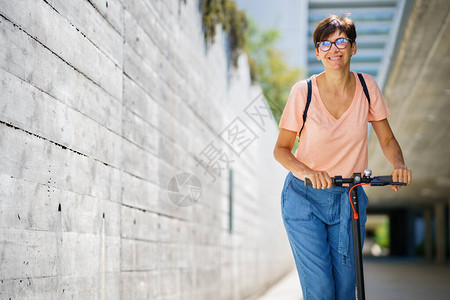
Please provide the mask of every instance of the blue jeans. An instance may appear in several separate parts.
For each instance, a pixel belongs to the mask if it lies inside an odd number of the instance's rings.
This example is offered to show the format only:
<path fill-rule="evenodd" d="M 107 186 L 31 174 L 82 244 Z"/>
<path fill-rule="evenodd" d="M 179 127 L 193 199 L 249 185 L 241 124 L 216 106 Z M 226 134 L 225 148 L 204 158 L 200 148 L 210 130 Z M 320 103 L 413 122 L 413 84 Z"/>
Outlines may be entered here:
<path fill-rule="evenodd" d="M 322 190 L 304 186 L 304 182 L 289 172 L 285 180 L 281 200 L 282 213 L 284 224 L 294 257 L 302 289 L 304 300 L 350 300 L 355 299 L 355 277 L 351 219 L 351 205 L 348 195 L 349 187 L 333 187 L 329 189 Z M 360 219 L 362 244 L 364 243 L 365 223 L 367 219 L 366 210 L 368 203 L 368 199 L 362 187 L 358 186 L 359 213 Z"/>

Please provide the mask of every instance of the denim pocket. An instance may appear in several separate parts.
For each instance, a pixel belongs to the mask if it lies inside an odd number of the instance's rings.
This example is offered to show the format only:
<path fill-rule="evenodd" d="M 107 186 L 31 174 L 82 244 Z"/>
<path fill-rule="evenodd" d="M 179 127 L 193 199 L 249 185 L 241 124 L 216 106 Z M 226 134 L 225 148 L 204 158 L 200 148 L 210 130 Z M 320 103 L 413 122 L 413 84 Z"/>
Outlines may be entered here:
<path fill-rule="evenodd" d="M 282 212 L 283 218 L 287 220 L 308 221 L 312 219 L 311 205 L 309 200 L 307 198 L 307 189 L 304 185 L 303 181 L 293 176 L 286 183 L 282 193 Z"/>

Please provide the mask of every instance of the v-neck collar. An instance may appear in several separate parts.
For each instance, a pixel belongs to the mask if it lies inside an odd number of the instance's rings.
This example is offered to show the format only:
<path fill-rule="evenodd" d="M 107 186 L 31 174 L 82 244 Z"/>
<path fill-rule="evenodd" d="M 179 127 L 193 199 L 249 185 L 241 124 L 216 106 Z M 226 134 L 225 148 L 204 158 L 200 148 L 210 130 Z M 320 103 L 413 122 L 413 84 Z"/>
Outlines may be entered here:
<path fill-rule="evenodd" d="M 335 118 L 329 111 L 324 104 L 319 91 L 317 83 L 317 76 L 319 75 L 315 75 L 312 77 L 313 91 L 311 92 L 315 93 L 315 98 L 318 99 L 319 104 L 326 113 L 329 118 L 335 122 L 338 122 L 346 117 L 353 109 L 357 101 L 357 97 L 360 91 L 359 85 L 360 85 L 359 81 L 355 72 L 351 71 L 355 78 L 355 91 L 350 105 L 347 109 L 339 118 Z"/>

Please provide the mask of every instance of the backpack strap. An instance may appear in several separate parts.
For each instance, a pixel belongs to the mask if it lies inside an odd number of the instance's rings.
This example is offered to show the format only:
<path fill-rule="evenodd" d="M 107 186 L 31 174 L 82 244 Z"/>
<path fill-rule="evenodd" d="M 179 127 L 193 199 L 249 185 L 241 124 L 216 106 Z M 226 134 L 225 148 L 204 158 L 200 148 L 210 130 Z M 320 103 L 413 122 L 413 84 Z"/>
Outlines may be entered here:
<path fill-rule="evenodd" d="M 358 76 L 360 81 L 363 88 L 364 93 L 368 101 L 370 107 L 370 98 L 367 86 L 364 79 L 362 74 L 361 73 L 357 73 Z"/>
<path fill-rule="evenodd" d="M 307 114 L 311 101 L 312 87 L 311 78 L 307 79 L 307 86 L 308 88 L 307 99 L 305 107 L 303 114 L 303 123 L 298 135 L 298 139 L 300 140 L 301 133 L 304 127 L 307 116 Z"/>

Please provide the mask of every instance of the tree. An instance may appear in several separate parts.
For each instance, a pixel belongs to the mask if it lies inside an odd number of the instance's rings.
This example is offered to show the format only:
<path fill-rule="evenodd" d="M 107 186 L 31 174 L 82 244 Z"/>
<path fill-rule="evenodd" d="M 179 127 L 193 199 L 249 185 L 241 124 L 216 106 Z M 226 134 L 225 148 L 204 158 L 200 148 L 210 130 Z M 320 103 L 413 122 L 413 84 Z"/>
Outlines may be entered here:
<path fill-rule="evenodd" d="M 249 57 L 249 62 L 252 81 L 259 83 L 268 102 L 277 123 L 279 122 L 283 110 L 291 88 L 295 82 L 301 79 L 303 72 L 298 68 L 293 68 L 289 67 L 283 56 L 283 53 L 276 47 L 276 43 L 280 37 L 280 32 L 275 29 L 271 29 L 260 32 L 252 20 L 249 20 L 249 26 L 247 32 L 247 38 L 246 51 Z"/>

